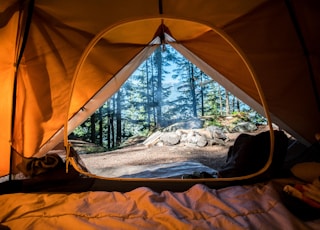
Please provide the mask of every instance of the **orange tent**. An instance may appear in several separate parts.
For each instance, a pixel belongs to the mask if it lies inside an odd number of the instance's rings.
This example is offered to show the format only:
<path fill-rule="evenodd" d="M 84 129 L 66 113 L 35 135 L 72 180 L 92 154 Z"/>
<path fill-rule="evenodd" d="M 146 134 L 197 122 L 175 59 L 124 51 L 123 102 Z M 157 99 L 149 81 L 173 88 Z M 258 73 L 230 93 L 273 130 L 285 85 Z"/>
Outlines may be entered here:
<path fill-rule="evenodd" d="M 15 159 L 10 157 L 12 152 L 16 152 L 26 157 L 41 156 L 63 140 L 63 136 L 80 124 L 107 100 L 152 52 L 159 44 L 166 43 L 171 45 L 246 103 L 260 112 L 267 108 L 273 121 L 304 143 L 313 143 L 315 133 L 320 131 L 320 32 L 320 3 L 316 0 L 242 0 L 236 1 L 214 0 L 122 0 L 113 1 L 93 0 L 61 0 L 49 1 L 27 0 L 4 0 L 0 6 L 0 70 L 1 86 L 0 110 L 1 114 L 0 125 L 2 129 L 0 136 L 0 176 L 9 175 L 10 163 L 15 164 Z"/>

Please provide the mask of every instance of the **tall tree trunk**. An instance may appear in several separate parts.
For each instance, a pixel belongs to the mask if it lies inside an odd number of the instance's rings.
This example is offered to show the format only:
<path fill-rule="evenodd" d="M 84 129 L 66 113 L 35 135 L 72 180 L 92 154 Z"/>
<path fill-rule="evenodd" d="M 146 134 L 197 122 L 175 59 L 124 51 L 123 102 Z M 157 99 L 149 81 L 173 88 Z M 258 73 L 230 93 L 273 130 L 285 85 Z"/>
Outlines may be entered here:
<path fill-rule="evenodd" d="M 110 120 L 110 148 L 111 148 L 115 147 L 114 134 L 114 117 L 113 113 L 111 113 Z"/>
<path fill-rule="evenodd" d="M 231 109 L 232 113 L 235 112 L 235 107 L 236 99 L 234 95 L 232 97 L 232 103 L 231 101 L 232 106 Z"/>
<path fill-rule="evenodd" d="M 116 143 L 115 140 L 115 135 L 114 120 L 115 115 L 116 111 L 116 107 L 115 96 L 113 96 L 112 99 L 112 107 L 111 118 L 110 122 L 111 126 L 110 129 L 111 127 L 111 148 L 113 148 L 117 145 L 114 144 Z"/>
<path fill-rule="evenodd" d="M 150 86 L 149 79 L 149 73 L 148 62 L 147 59 L 145 63 L 146 79 L 146 84 L 147 104 L 146 108 L 147 118 L 147 123 L 148 129 L 150 132 L 151 116 L 151 110 L 150 103 L 151 105 L 150 98 L 150 94 L 149 90 Z"/>
<path fill-rule="evenodd" d="M 93 113 L 90 118 L 91 126 L 90 125 L 91 131 L 91 133 L 90 138 L 92 143 L 96 143 L 96 130 L 95 126 L 96 120 L 96 115 L 97 114 Z"/>
<path fill-rule="evenodd" d="M 121 142 L 122 132 L 121 115 L 121 91 L 119 90 L 117 94 L 117 97 L 116 101 L 117 105 L 116 106 L 116 146 L 120 146 Z"/>
<path fill-rule="evenodd" d="M 108 100 L 107 105 L 107 115 L 108 119 L 107 128 L 107 148 L 110 149 L 111 147 L 111 112 L 110 112 L 111 110 L 110 105 L 111 107 L 110 102 L 110 100 Z"/>
<path fill-rule="evenodd" d="M 155 51 L 155 55 L 157 68 L 157 89 L 156 93 L 157 107 L 157 122 L 159 127 L 163 126 L 162 125 L 162 62 L 161 47 Z"/>
<path fill-rule="evenodd" d="M 154 125 L 155 126 L 157 126 L 156 107 L 155 106 L 156 101 L 155 96 L 155 87 L 154 70 L 154 63 L 153 59 L 150 59 L 151 63 L 151 90 L 152 106 L 152 114 Z"/>
<path fill-rule="evenodd" d="M 197 104 L 195 88 L 195 79 L 193 66 L 189 61 L 188 65 L 189 63 L 189 71 L 190 81 L 190 85 L 192 100 L 192 104 L 193 116 L 196 117 L 197 117 Z"/>
<path fill-rule="evenodd" d="M 220 115 L 223 115 L 223 107 L 222 98 L 221 87 L 222 86 L 218 85 L 218 89 L 219 101 L 220 111 Z"/>
<path fill-rule="evenodd" d="M 201 116 L 204 116 L 204 92 L 203 77 L 203 73 L 204 72 L 200 71 L 201 87 L 200 94 L 201 92 Z"/>
<path fill-rule="evenodd" d="M 103 144 L 103 118 L 102 111 L 102 107 L 100 107 L 99 110 L 99 134 L 100 138 L 99 141 L 99 145 L 102 146 Z"/>
<path fill-rule="evenodd" d="M 225 99 L 226 107 L 225 105 L 226 109 L 226 115 L 227 117 L 230 113 L 230 109 L 229 98 L 229 93 L 226 89 L 225 91 Z"/>

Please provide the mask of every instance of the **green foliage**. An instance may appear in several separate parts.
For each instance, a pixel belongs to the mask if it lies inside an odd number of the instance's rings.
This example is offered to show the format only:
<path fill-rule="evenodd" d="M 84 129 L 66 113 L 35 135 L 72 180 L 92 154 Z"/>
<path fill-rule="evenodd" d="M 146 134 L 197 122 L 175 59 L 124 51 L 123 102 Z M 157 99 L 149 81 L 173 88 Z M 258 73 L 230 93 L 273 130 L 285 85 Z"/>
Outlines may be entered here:
<path fill-rule="evenodd" d="M 236 118 L 233 121 L 234 124 L 236 124 L 240 122 L 249 122 L 250 120 L 249 114 L 248 113 L 243 111 L 243 112 L 236 111 L 232 113 L 233 118 Z"/>
<path fill-rule="evenodd" d="M 208 119 L 210 120 L 206 120 L 204 124 L 204 127 L 213 126 L 221 127 L 223 126 L 220 121 L 219 119 Z"/>
<path fill-rule="evenodd" d="M 88 120 L 83 123 L 83 124 L 79 126 L 74 130 L 70 136 L 73 137 L 79 138 L 83 140 L 88 141 L 90 140 L 90 126 L 91 124 L 89 118 Z"/>
<path fill-rule="evenodd" d="M 264 123 L 265 119 L 227 91 L 216 82 L 167 44 L 164 50 L 157 49 L 132 75 L 121 88 L 121 98 L 113 96 L 106 102 L 100 110 L 99 119 L 97 119 L 96 124 L 91 124 L 90 118 L 86 121 L 73 132 L 73 136 L 90 141 L 90 135 L 92 131 L 90 127 L 94 126 L 99 137 L 96 142 L 100 141 L 103 145 L 109 148 L 115 148 L 116 137 L 124 141 L 133 136 L 148 136 L 153 130 L 162 128 L 177 122 L 200 116 L 206 116 L 211 118 L 206 120 L 205 125 L 223 126 L 222 115 L 232 115 L 234 122 L 245 121 L 252 121 L 255 123 Z M 117 118 L 121 117 L 121 131 L 117 125 Z M 225 101 L 230 101 L 228 106 Z M 229 100 L 225 100 L 227 96 Z M 227 107 L 231 110 L 227 111 Z"/>

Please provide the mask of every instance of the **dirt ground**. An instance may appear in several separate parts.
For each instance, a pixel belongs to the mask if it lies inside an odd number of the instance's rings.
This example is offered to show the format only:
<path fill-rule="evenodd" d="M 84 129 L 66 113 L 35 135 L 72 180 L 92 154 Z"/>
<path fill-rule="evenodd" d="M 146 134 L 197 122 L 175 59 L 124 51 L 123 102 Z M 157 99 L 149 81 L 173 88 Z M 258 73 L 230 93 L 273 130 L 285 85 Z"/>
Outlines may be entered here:
<path fill-rule="evenodd" d="M 140 143 L 112 151 L 104 152 L 100 153 L 80 154 L 80 157 L 88 169 L 95 174 L 109 170 L 121 168 L 135 167 L 139 166 L 152 165 L 167 164 L 181 162 L 197 162 L 216 170 L 218 170 L 225 162 L 229 148 L 234 142 L 236 138 L 240 133 L 228 133 L 227 135 L 229 139 L 224 145 L 217 145 L 201 147 L 187 146 L 181 144 L 173 146 L 152 146 L 148 147 Z M 267 130 L 267 127 L 262 126 L 254 132 L 248 133 L 254 135 Z"/>

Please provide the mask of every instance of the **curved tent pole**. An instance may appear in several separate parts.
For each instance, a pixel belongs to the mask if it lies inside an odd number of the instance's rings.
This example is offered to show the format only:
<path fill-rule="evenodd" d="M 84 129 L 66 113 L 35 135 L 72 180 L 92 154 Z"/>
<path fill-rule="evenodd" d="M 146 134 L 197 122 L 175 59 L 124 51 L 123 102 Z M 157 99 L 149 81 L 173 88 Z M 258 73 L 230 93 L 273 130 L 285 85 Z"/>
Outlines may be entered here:
<path fill-rule="evenodd" d="M 69 111 L 71 104 L 74 89 L 76 80 L 84 62 L 93 48 L 109 28 L 105 30 L 103 30 L 95 36 L 87 46 L 82 55 L 79 61 L 72 79 L 70 92 L 69 97 L 69 101 L 68 103 L 66 117 L 64 125 L 64 135 L 63 133 L 64 140 L 64 144 L 66 151 L 66 170 L 68 173 L 68 166 L 70 162 L 71 157 L 70 156 L 70 151 L 71 145 L 68 140 L 68 129 L 69 115 Z"/>
<path fill-rule="evenodd" d="M 254 83 L 258 92 L 265 115 L 268 122 L 270 137 L 270 152 L 268 160 L 265 166 L 257 172 L 252 174 L 243 176 L 228 178 L 219 178 L 205 179 L 205 181 L 211 180 L 214 181 L 231 181 L 249 179 L 259 175 L 266 171 L 269 167 L 272 161 L 274 149 L 274 134 L 270 115 L 267 103 L 260 84 L 254 72 L 253 68 L 250 64 L 245 55 L 232 39 L 229 36 L 219 29 L 209 26 L 213 30 L 233 48 L 242 60 L 247 68 Z M 64 127 L 64 143 L 66 150 L 66 170 L 68 173 L 68 167 L 69 163 L 80 173 L 90 177 L 101 179 L 113 180 L 120 181 L 161 181 L 163 182 L 168 180 L 172 181 L 173 180 L 182 181 L 179 179 L 156 179 L 134 178 L 109 178 L 96 175 L 83 171 L 77 164 L 71 153 L 71 145 L 68 141 L 68 130 L 69 110 L 68 110 Z M 70 93 L 69 102 L 68 108 L 70 108 L 72 97 L 73 91 L 77 77 L 84 62 L 93 48 L 97 43 L 100 39 L 110 28 L 107 28 L 96 35 L 88 45 L 80 59 L 73 77 Z M 186 182 L 195 180 L 193 179 L 184 179 Z M 196 179 L 200 182 L 202 180 Z"/>
<path fill-rule="evenodd" d="M 258 79 L 257 78 L 253 68 L 250 63 L 247 59 L 245 55 L 232 39 L 219 29 L 214 29 L 212 26 L 211 28 L 219 35 L 237 52 L 239 56 L 242 60 L 247 68 L 254 83 L 258 92 L 264 112 L 265 115 L 268 122 L 269 131 L 270 137 L 270 151 L 268 160 L 265 166 L 257 172 L 252 174 L 231 179 L 249 179 L 259 175 L 263 173 L 268 169 L 271 164 L 273 158 L 274 148 L 274 134 L 272 124 L 272 122 L 268 106 L 261 86 Z"/>
<path fill-rule="evenodd" d="M 78 77 L 80 71 L 86 59 L 94 47 L 99 41 L 106 33 L 108 31 L 114 27 L 108 27 L 96 35 L 87 46 L 82 55 L 79 61 L 74 74 L 73 77 L 71 84 L 71 88 L 69 97 L 68 110 L 66 116 L 67 114 L 65 121 L 63 129 L 63 133 L 64 145 L 66 149 L 66 154 L 67 158 L 66 167 L 68 166 L 68 158 L 70 161 L 70 157 L 68 157 L 70 153 L 70 149 L 71 145 L 68 141 L 68 133 L 69 113 L 69 109 L 71 105 L 71 102 L 76 81 Z M 158 44 L 158 40 L 156 36 L 149 44 L 149 45 L 154 46 Z"/>
<path fill-rule="evenodd" d="M 268 124 L 270 136 L 270 150 L 269 157 L 267 162 L 263 168 L 257 172 L 252 174 L 238 177 L 226 178 L 215 178 L 215 180 L 236 180 L 249 179 L 253 177 L 257 176 L 265 172 L 269 167 L 271 163 L 273 158 L 274 146 L 274 134 L 272 125 L 272 121 L 266 100 L 264 95 L 260 84 L 252 67 L 246 57 L 241 50 L 230 37 L 220 30 L 212 27 L 209 27 L 213 30 L 229 44 L 238 54 L 239 55 L 249 71 L 251 77 L 255 85 L 259 95 L 266 119 L 268 120 Z M 178 46 L 180 45 L 173 43 L 175 42 L 171 42 L 173 47 Z M 172 39 L 168 34 L 166 34 L 169 38 L 169 40 Z"/>
<path fill-rule="evenodd" d="M 14 64 L 15 65 L 15 69 L 13 85 L 12 101 L 12 105 L 11 136 L 10 145 L 11 143 L 10 158 L 10 163 L 9 180 L 12 180 L 12 176 L 13 154 L 14 151 L 13 146 L 13 139 L 15 122 L 16 110 L 16 104 L 17 84 L 18 70 L 23 55 L 27 40 L 30 28 L 33 13 L 34 5 L 34 0 L 30 0 L 28 1 L 22 1 L 22 5 L 21 3 L 19 10 L 20 11 L 19 18 L 19 23 L 17 31 L 16 50 L 16 56 L 17 58 Z"/>

